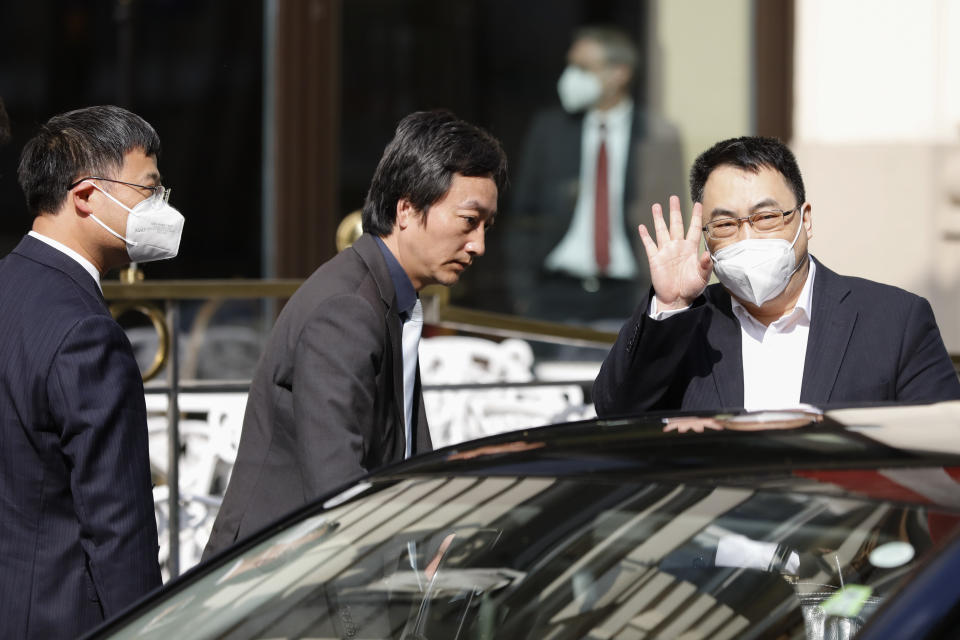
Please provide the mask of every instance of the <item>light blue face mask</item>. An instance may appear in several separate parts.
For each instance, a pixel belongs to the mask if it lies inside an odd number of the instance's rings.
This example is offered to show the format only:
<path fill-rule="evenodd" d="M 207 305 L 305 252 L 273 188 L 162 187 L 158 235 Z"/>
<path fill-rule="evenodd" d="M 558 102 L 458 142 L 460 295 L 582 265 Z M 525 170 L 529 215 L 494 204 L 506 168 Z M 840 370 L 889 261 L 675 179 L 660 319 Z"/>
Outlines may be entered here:
<path fill-rule="evenodd" d="M 158 193 L 143 200 L 131 209 L 89 180 L 88 182 L 115 203 L 129 212 L 124 236 L 113 230 L 96 216 L 91 214 L 92 218 L 107 231 L 124 242 L 131 261 L 141 263 L 171 258 L 177 255 L 185 219 L 180 213 L 166 202 L 166 198 Z"/>
<path fill-rule="evenodd" d="M 748 238 L 721 249 L 711 255 L 717 277 L 723 286 L 735 297 L 744 302 L 759 306 L 779 295 L 786 287 L 791 277 L 803 265 L 804 259 L 795 264 L 794 248 L 803 227 L 802 216 L 796 235 L 791 243 L 783 239 L 761 238 Z"/>

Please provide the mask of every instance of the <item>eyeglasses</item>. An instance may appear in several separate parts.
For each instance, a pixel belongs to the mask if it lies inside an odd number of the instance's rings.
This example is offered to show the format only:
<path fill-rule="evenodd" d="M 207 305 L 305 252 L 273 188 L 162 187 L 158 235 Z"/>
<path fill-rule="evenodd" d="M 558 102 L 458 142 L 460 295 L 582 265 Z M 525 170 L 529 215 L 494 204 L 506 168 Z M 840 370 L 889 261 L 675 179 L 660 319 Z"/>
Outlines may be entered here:
<path fill-rule="evenodd" d="M 99 180 L 111 182 L 151 191 L 151 197 L 154 197 L 164 203 L 168 202 L 172 189 L 162 186 L 150 186 L 127 182 L 96 176 L 88 176 L 76 181 L 67 188 L 71 189 L 85 180 Z"/>
<path fill-rule="evenodd" d="M 728 239 L 737 235 L 743 222 L 746 221 L 755 232 L 762 233 L 769 233 L 779 231 L 785 227 L 785 217 L 791 215 L 800 209 L 802 205 L 787 211 L 774 210 L 762 211 L 743 217 L 724 217 L 705 224 L 702 229 L 710 239 L 717 240 Z"/>

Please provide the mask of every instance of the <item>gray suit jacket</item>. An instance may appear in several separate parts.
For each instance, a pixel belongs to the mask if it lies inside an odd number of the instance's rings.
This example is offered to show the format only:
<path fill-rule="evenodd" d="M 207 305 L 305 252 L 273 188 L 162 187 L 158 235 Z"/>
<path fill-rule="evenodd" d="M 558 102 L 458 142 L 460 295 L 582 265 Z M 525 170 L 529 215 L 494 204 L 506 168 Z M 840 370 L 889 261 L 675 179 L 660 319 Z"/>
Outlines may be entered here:
<path fill-rule="evenodd" d="M 396 306 L 395 290 L 383 256 L 373 237 L 365 234 L 354 244 L 317 269 L 288 302 L 279 317 L 256 370 L 249 393 L 238 454 L 227 491 L 204 554 L 205 559 L 291 511 L 380 466 L 403 459 L 405 444 L 403 401 L 402 325 Z M 414 452 L 429 451 L 432 447 L 417 374 L 416 400 L 419 406 L 414 431 Z"/>

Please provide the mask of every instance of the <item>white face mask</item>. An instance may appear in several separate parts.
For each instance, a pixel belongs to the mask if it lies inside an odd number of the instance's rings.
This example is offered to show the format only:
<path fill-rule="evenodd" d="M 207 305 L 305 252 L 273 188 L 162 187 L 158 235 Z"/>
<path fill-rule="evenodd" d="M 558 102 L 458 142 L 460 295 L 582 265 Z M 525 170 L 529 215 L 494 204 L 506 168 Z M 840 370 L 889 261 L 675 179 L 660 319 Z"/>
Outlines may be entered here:
<path fill-rule="evenodd" d="M 792 243 L 782 239 L 748 238 L 721 249 L 711 255 L 716 275 L 723 286 L 739 299 L 760 306 L 779 295 L 786 287 L 791 277 L 803 265 L 803 260 L 796 264 L 793 250 L 803 226 L 802 218 Z"/>
<path fill-rule="evenodd" d="M 596 74 L 573 65 L 568 65 L 563 72 L 557 83 L 558 94 L 563 108 L 569 113 L 576 113 L 593 106 L 600 99 L 602 92 L 602 83 Z"/>
<path fill-rule="evenodd" d="M 159 194 L 153 195 L 141 201 L 131 209 L 95 184 L 90 183 L 112 201 L 129 212 L 124 236 L 117 233 L 93 214 L 90 216 L 107 231 L 126 243 L 127 252 L 132 262 L 142 263 L 175 257 L 178 253 L 184 221 L 184 216 L 162 199 Z"/>

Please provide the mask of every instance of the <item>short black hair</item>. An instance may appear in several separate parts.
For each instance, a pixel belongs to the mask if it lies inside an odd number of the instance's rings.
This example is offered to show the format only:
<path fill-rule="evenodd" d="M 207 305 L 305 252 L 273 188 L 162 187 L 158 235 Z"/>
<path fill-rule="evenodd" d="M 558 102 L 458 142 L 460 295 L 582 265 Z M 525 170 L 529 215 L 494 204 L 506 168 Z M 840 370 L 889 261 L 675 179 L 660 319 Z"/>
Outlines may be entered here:
<path fill-rule="evenodd" d="M 791 188 L 796 198 L 798 206 L 805 202 L 805 191 L 801 174 L 794 155 L 784 143 L 775 138 L 756 136 L 746 136 L 724 140 L 717 143 L 696 158 L 690 172 L 690 194 L 693 202 L 702 202 L 704 187 L 712 171 L 721 165 L 728 165 L 756 173 L 762 168 L 768 168 L 778 171 L 785 179 Z"/>
<path fill-rule="evenodd" d="M 415 112 L 403 118 L 398 125 L 394 137 L 387 146 L 375 171 L 362 211 L 363 232 L 385 237 L 392 232 L 396 219 L 396 206 L 399 199 L 407 198 L 425 217 L 430 206 L 443 198 L 448 191 L 454 174 L 472 177 L 491 177 L 501 193 L 506 183 L 507 160 L 499 141 L 483 129 L 459 119 L 447 110 Z"/>
<path fill-rule="evenodd" d="M 52 117 L 25 146 L 21 154 L 17 177 L 25 196 L 28 209 L 34 216 L 56 212 L 62 204 L 71 185 L 77 180 L 90 175 L 110 177 L 120 173 L 126 153 L 140 149 L 147 156 L 160 156 L 160 140 L 154 129 L 138 115 L 117 106 L 105 105 L 78 109 Z"/>

